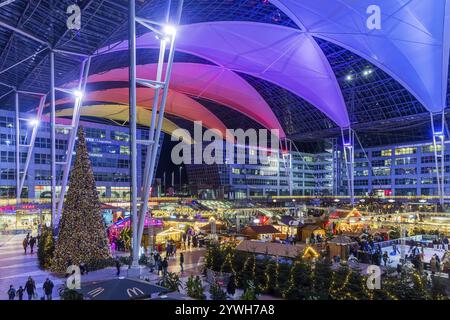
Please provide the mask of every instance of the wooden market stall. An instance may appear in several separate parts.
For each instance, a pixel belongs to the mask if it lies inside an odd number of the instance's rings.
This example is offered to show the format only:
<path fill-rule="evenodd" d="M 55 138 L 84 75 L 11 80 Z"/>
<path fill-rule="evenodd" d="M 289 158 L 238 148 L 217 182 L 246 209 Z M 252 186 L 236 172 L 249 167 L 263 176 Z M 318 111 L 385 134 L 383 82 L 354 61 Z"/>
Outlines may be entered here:
<path fill-rule="evenodd" d="M 328 242 L 329 250 L 329 257 L 332 258 L 336 256 L 338 256 L 343 260 L 347 260 L 349 256 L 350 251 L 350 247 L 356 243 L 353 239 L 347 236 L 339 235 L 332 239 Z"/>
<path fill-rule="evenodd" d="M 299 240 L 306 242 L 308 238 L 309 240 L 313 234 L 316 238 L 316 236 L 319 235 L 325 238 L 326 234 L 325 229 L 324 230 L 321 226 L 314 224 L 307 224 L 309 225 L 304 225 L 301 229 L 301 239 Z"/>
<path fill-rule="evenodd" d="M 241 233 L 251 239 L 266 241 L 272 241 L 276 239 L 277 238 L 281 239 L 285 237 L 280 231 L 273 226 L 271 225 L 259 225 L 255 226 L 249 226 L 241 230 Z"/>

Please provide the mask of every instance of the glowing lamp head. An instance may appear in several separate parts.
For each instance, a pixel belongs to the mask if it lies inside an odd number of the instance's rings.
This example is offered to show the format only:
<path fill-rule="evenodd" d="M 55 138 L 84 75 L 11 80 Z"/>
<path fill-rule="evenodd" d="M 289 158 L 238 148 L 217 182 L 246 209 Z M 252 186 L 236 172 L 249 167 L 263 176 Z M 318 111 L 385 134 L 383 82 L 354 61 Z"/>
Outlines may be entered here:
<path fill-rule="evenodd" d="M 74 95 L 76 99 L 82 99 L 83 95 L 83 92 L 79 90 L 75 90 L 73 93 L 73 95 Z"/>
<path fill-rule="evenodd" d="M 29 125 L 34 127 L 39 125 L 39 121 L 36 119 L 30 119 L 29 121 Z"/>
<path fill-rule="evenodd" d="M 177 31 L 175 27 L 171 25 L 165 25 L 163 29 L 163 31 L 166 36 L 170 36 L 172 37 L 176 35 Z"/>

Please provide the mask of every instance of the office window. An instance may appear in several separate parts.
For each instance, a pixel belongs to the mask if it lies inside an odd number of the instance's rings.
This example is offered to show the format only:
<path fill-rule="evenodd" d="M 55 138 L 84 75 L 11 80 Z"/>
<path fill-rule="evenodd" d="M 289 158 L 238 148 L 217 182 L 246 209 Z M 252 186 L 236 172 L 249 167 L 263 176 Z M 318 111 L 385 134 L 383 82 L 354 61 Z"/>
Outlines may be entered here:
<path fill-rule="evenodd" d="M 2 134 L 4 133 L 0 134 L 0 145 L 15 145 L 15 135 L 9 134 Z"/>
<path fill-rule="evenodd" d="M 111 131 L 111 139 L 117 141 L 121 141 L 128 142 L 130 139 L 130 135 L 128 133 L 120 131 Z"/>
<path fill-rule="evenodd" d="M 106 138 L 106 130 L 102 129 L 92 128 L 85 128 L 85 133 L 86 137 L 96 139 L 101 139 Z"/>
<path fill-rule="evenodd" d="M 391 159 L 386 159 L 388 160 L 373 160 L 372 162 L 372 166 L 374 167 L 378 167 L 391 166 Z"/>
<path fill-rule="evenodd" d="M 434 145 L 432 144 L 430 145 L 429 145 L 422 147 L 422 153 L 434 153 L 435 151 Z M 436 149 L 439 153 L 440 152 L 442 148 L 440 144 L 439 144 L 437 146 L 436 144 Z"/>
<path fill-rule="evenodd" d="M 373 168 L 373 175 L 376 176 L 387 176 L 391 174 L 391 169 L 389 168 Z"/>
<path fill-rule="evenodd" d="M 417 152 L 417 148 L 413 147 L 405 147 L 403 148 L 396 148 L 395 151 L 395 155 L 399 155 L 416 154 Z"/>
<path fill-rule="evenodd" d="M 0 127 L 7 128 L 13 128 L 14 126 L 14 119 L 11 117 L 0 116 Z"/>
<path fill-rule="evenodd" d="M 399 179 L 395 179 L 395 184 L 398 185 L 413 185 L 417 184 L 417 179 L 409 178 L 403 178 Z"/>
<path fill-rule="evenodd" d="M 118 162 L 118 168 L 128 168 L 130 167 L 130 163 L 128 159 L 119 159 Z"/>
<path fill-rule="evenodd" d="M 120 154 L 125 155 L 130 155 L 130 150 L 129 146 L 120 146 Z"/>
<path fill-rule="evenodd" d="M 355 172 L 355 176 L 359 177 L 363 176 L 367 176 L 369 175 L 369 171 L 367 170 L 356 170 Z"/>
<path fill-rule="evenodd" d="M 40 137 L 36 137 L 35 143 L 35 147 L 38 148 L 43 148 L 50 149 L 51 147 L 51 139 L 47 138 Z"/>
<path fill-rule="evenodd" d="M 398 165 L 403 165 L 416 164 L 417 162 L 417 158 L 414 158 L 407 157 L 403 158 L 398 158 L 395 160 L 395 164 Z"/>
<path fill-rule="evenodd" d="M 51 155 L 49 154 L 45 154 L 35 153 L 35 164 L 51 164 Z"/>
<path fill-rule="evenodd" d="M 368 184 L 368 180 L 355 180 L 354 182 L 355 186 L 367 186 Z"/>
<path fill-rule="evenodd" d="M 376 179 L 372 181 L 372 185 L 376 186 L 379 185 L 391 185 L 391 179 Z"/>
<path fill-rule="evenodd" d="M 424 163 L 434 163 L 435 161 L 435 160 L 434 156 L 425 156 L 421 158 L 421 162 Z"/>
<path fill-rule="evenodd" d="M 417 172 L 417 168 L 396 168 L 395 171 L 395 175 L 415 175 Z"/>

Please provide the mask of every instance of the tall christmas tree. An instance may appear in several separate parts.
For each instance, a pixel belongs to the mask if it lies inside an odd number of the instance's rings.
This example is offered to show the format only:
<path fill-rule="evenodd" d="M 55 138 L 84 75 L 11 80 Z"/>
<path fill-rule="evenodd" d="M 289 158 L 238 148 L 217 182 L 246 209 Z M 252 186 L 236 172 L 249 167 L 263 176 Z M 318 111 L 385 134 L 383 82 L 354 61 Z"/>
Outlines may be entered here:
<path fill-rule="evenodd" d="M 81 263 L 89 263 L 93 261 L 110 257 L 110 249 L 108 243 L 105 227 L 101 213 L 101 207 L 96 187 L 92 168 L 87 149 L 85 137 L 81 127 L 78 131 L 78 139 L 76 157 L 75 162 L 70 175 L 69 187 L 65 201 L 52 265 L 52 270 L 59 272 L 65 272 L 67 267 L 68 262 L 77 265 Z"/>

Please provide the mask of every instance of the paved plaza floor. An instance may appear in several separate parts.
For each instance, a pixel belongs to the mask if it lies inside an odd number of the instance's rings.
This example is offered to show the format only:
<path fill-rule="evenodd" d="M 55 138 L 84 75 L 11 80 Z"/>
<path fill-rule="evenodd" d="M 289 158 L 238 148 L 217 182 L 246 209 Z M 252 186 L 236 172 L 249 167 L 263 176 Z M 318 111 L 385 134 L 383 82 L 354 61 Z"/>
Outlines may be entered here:
<path fill-rule="evenodd" d="M 0 239 L 0 300 L 4 300 L 7 299 L 7 292 L 11 283 L 17 290 L 20 286 L 24 287 L 27 280 L 28 276 L 32 277 L 36 283 L 37 291 L 39 297 L 43 296 L 42 286 L 47 277 L 51 279 L 54 283 L 56 288 L 60 286 L 63 283 L 61 278 L 48 272 L 40 270 L 38 266 L 37 251 L 37 247 L 34 254 L 24 254 L 22 243 L 25 236 L 23 235 L 16 235 L 14 236 L 3 236 Z M 54 296 L 57 296 L 55 289 Z M 27 298 L 25 294 L 24 299 Z"/>
<path fill-rule="evenodd" d="M 7 292 L 11 283 L 17 290 L 20 286 L 24 286 L 29 275 L 33 278 L 36 284 L 38 296 L 43 296 L 43 291 L 42 287 L 46 278 L 50 278 L 55 284 L 54 299 L 58 299 L 58 288 L 64 284 L 65 278 L 60 275 L 39 269 L 36 249 L 34 254 L 29 253 L 24 254 L 22 243 L 24 235 L 17 235 L 13 236 L 0 236 L 0 300 L 7 300 Z M 183 283 L 184 283 L 190 275 L 201 274 L 204 258 L 205 249 L 193 249 L 184 252 L 185 257 L 184 272 L 180 273 L 179 256 L 179 251 L 176 258 L 169 259 L 169 272 L 173 272 L 178 273 Z M 116 267 L 110 267 L 84 275 L 81 278 L 82 283 L 112 279 L 116 277 Z M 141 278 L 146 279 L 155 284 L 160 278 L 156 272 L 151 273 L 148 268 L 141 268 Z M 126 266 L 122 266 L 120 276 L 127 276 L 127 271 Z"/>

